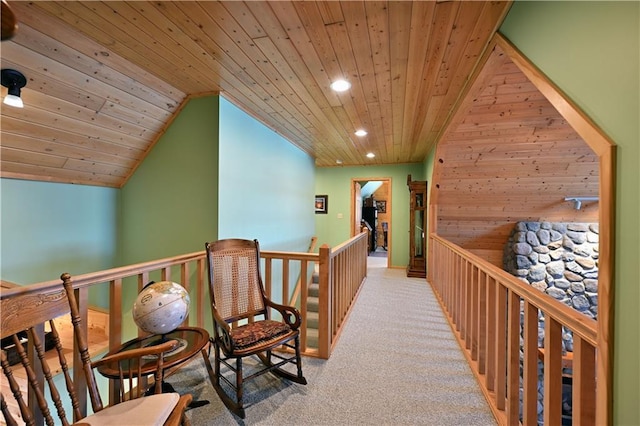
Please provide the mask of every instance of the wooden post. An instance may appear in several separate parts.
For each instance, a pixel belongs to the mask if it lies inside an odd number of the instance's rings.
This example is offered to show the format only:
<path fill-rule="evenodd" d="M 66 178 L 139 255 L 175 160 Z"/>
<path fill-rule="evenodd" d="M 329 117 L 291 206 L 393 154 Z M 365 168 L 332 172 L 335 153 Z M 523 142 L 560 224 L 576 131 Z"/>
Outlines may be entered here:
<path fill-rule="evenodd" d="M 319 250 L 319 314 L 318 345 L 319 357 L 323 359 L 328 359 L 330 354 L 331 340 L 331 331 L 332 315 L 331 304 L 332 296 L 330 266 L 330 261 L 331 249 L 327 244 L 323 244 Z"/>

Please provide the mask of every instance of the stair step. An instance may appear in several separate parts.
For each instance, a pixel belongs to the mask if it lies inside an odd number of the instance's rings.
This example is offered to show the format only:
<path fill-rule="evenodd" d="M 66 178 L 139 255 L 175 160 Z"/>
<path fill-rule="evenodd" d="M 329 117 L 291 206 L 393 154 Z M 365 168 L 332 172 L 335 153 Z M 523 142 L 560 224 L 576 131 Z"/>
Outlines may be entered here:
<path fill-rule="evenodd" d="M 310 284 L 308 288 L 308 295 L 311 297 L 318 297 L 319 295 L 319 284 L 317 283 L 312 283 L 314 284 Z"/>
<path fill-rule="evenodd" d="M 319 312 L 319 299 L 316 297 L 308 297 L 307 302 L 307 311 L 308 313 L 313 312 Z"/>
<path fill-rule="evenodd" d="M 307 328 L 310 329 L 317 329 L 319 324 L 319 313 L 317 312 L 307 312 L 307 318 L 306 316 L 307 324 Z"/>
<path fill-rule="evenodd" d="M 307 332 L 307 347 L 312 348 L 318 348 L 318 340 L 319 342 L 318 334 L 318 330 L 316 329 L 308 329 Z"/>

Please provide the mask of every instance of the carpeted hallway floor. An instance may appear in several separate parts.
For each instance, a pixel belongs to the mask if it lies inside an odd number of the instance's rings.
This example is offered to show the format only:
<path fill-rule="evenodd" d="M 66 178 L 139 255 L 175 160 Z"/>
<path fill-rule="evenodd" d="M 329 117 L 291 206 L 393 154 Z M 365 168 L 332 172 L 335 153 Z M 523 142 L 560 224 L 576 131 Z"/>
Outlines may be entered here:
<path fill-rule="evenodd" d="M 266 375 L 251 382 L 245 389 L 246 420 L 239 419 L 225 409 L 211 386 L 201 358 L 197 358 L 168 379 L 179 392 L 192 392 L 194 399 L 209 400 L 210 404 L 188 410 L 193 425 L 318 425 L 496 425 L 494 419 L 435 299 L 429 286 L 421 279 L 407 278 L 403 269 L 386 269 L 386 258 L 369 257 L 367 278 L 334 352 L 329 360 L 303 358 L 303 370 L 309 384 L 304 387 Z"/>

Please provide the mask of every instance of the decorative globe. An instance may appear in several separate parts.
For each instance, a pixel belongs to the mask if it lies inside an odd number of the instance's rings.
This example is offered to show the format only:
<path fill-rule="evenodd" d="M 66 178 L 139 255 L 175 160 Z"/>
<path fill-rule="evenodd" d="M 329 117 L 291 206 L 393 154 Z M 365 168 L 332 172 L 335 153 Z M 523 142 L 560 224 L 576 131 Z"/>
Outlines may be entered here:
<path fill-rule="evenodd" d="M 138 327 L 146 332 L 153 334 L 165 334 L 170 332 L 177 328 L 185 319 L 189 310 L 190 298 L 188 293 L 181 285 L 174 282 L 166 281 L 148 283 L 139 294 L 134 303 L 132 313 L 133 318 Z"/>

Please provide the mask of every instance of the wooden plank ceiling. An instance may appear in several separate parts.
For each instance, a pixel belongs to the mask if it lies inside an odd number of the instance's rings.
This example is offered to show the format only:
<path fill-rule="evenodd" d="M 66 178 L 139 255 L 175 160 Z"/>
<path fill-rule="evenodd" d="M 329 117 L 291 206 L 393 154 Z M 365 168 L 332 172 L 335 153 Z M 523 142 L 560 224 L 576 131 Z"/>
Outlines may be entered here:
<path fill-rule="evenodd" d="M 365 1 L 131 2 L 109 1 L 24 2 L 8 0 L 20 24 L 15 36 L 1 45 L 2 67 L 21 70 L 29 82 L 22 92 L 25 108 L 1 107 L 1 176 L 18 178 L 117 187 L 123 186 L 189 98 L 218 92 L 313 157 L 317 166 L 356 165 L 422 162 L 442 131 L 486 46 L 508 10 L 511 2 Z M 351 81 L 352 89 L 339 95 L 328 88 L 331 81 L 341 77 Z M 369 135 L 358 139 L 353 133 L 363 127 Z M 373 160 L 366 158 L 368 151 L 377 155 Z"/>

